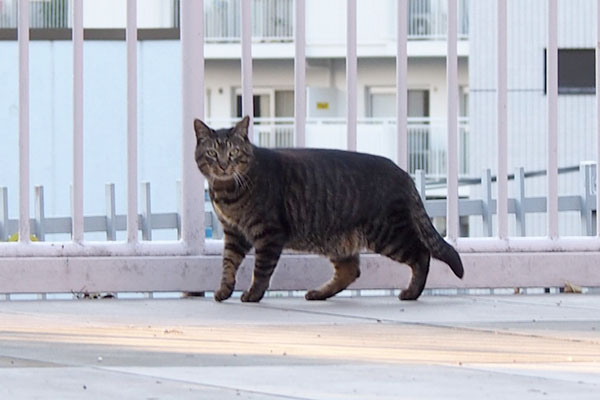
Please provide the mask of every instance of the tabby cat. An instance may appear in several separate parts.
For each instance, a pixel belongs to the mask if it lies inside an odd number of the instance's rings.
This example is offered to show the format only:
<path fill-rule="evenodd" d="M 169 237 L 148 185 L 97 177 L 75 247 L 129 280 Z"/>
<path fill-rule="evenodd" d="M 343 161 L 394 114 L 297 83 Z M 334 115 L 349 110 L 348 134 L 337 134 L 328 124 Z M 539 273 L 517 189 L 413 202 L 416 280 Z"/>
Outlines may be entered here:
<path fill-rule="evenodd" d="M 321 287 L 307 292 L 305 297 L 309 300 L 324 300 L 347 288 L 360 275 L 359 252 L 365 248 L 410 266 L 413 274 L 408 287 L 400 293 L 400 300 L 416 300 L 424 290 L 431 256 L 446 262 L 457 277 L 463 278 L 463 267 L 459 254 L 434 229 L 410 176 L 388 159 L 377 156 L 345 151 L 313 149 L 267 149 L 254 146 L 247 137 L 249 117 L 245 117 L 234 128 L 214 130 L 199 120 L 193 121 L 197 142 L 195 158 L 200 171 L 208 180 L 210 197 L 216 213 L 224 229 L 224 250 L 221 286 L 215 293 L 215 299 L 220 302 L 230 297 L 234 289 L 238 267 L 251 248 L 255 248 L 255 263 L 251 286 L 241 297 L 242 302 L 259 302 L 269 286 L 270 279 L 284 248 L 322 254 L 330 259 L 335 269 L 333 278 Z"/>

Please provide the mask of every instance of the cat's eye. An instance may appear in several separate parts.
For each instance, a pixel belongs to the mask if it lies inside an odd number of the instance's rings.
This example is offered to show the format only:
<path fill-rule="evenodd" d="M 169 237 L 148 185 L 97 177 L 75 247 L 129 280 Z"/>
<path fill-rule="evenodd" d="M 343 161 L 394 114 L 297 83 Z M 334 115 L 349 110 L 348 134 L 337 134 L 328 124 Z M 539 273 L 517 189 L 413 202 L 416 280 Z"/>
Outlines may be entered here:
<path fill-rule="evenodd" d="M 217 152 L 214 150 L 209 150 L 205 153 L 210 157 L 217 157 Z"/>
<path fill-rule="evenodd" d="M 238 155 L 239 153 L 239 149 L 237 148 L 232 149 L 229 153 L 229 156 L 232 157 L 234 157 Z"/>

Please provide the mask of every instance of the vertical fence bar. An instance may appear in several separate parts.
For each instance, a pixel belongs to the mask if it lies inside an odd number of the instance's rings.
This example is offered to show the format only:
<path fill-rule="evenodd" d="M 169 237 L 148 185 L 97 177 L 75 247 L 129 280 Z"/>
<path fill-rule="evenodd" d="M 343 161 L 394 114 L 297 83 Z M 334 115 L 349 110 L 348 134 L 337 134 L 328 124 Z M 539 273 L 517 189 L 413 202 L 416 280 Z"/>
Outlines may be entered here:
<path fill-rule="evenodd" d="M 72 232 L 72 240 L 75 242 L 82 242 L 84 237 L 83 198 L 83 106 L 83 0 L 73 0 L 73 25 L 72 29 L 73 51 L 73 165 Z"/>
<path fill-rule="evenodd" d="M 525 192 L 525 181 L 524 168 L 520 166 L 515 172 L 515 181 L 516 197 L 516 207 L 515 214 L 517 226 L 517 235 L 522 236 L 526 236 L 526 222 L 525 203 L 526 199 Z"/>
<path fill-rule="evenodd" d="M 458 236 L 458 144 L 457 140 L 458 124 L 458 93 L 457 52 L 457 0 L 448 0 L 448 21 L 447 44 L 447 135 L 448 139 L 447 154 L 447 236 L 450 241 L 455 242 Z"/>
<path fill-rule="evenodd" d="M 596 235 L 600 237 L 600 0 L 596 1 L 596 28 L 597 26 L 596 35 L 596 60 L 595 65 L 596 69 L 595 73 L 596 93 L 596 119 L 597 127 L 596 125 L 597 133 L 597 153 L 596 186 Z"/>
<path fill-rule="evenodd" d="M 396 65 L 396 91 L 397 113 L 397 163 L 403 170 L 408 170 L 408 150 L 407 115 L 408 108 L 407 101 L 407 46 L 408 24 L 408 0 L 399 0 L 397 3 L 397 42 Z"/>
<path fill-rule="evenodd" d="M 181 195 L 181 238 L 191 255 L 201 253 L 204 243 L 204 180 L 197 167 L 194 155 L 196 139 L 193 129 L 193 122 L 195 118 L 204 119 L 204 2 L 200 0 L 193 1 L 185 0 L 180 2 L 181 8 L 180 16 L 182 59 L 182 168 Z"/>
<path fill-rule="evenodd" d="M 8 189 L 5 187 L 0 187 L 0 241 L 6 241 L 8 238 L 9 230 L 8 226 L 9 222 L 8 207 Z"/>
<path fill-rule="evenodd" d="M 581 162 L 579 166 L 579 187 L 581 199 L 581 209 L 580 213 L 581 225 L 581 234 L 584 236 L 589 236 L 593 235 L 593 227 L 592 210 L 593 205 L 591 199 L 593 195 L 592 186 L 595 181 L 596 166 L 594 162 Z"/>
<path fill-rule="evenodd" d="M 415 184 L 416 186 L 423 204 L 426 204 L 426 180 L 425 171 L 418 168 L 415 172 Z"/>
<path fill-rule="evenodd" d="M 35 218 L 35 234 L 37 239 L 41 241 L 45 241 L 45 217 L 44 194 L 44 187 L 39 185 L 34 187 Z"/>
<path fill-rule="evenodd" d="M 116 241 L 116 224 L 117 226 L 116 218 L 115 195 L 115 187 L 114 183 L 107 183 L 105 187 L 106 211 L 106 236 L 108 241 Z"/>
<path fill-rule="evenodd" d="M 547 158 L 547 178 L 548 186 L 547 209 L 547 215 L 548 237 L 553 238 L 558 238 L 558 117 L 558 25 L 558 9 L 557 0 L 548 0 L 548 18 L 547 25 L 548 29 L 547 60 L 547 121 L 548 125 L 547 140 L 548 151 Z"/>
<path fill-rule="evenodd" d="M 30 149 L 29 112 L 29 1 L 18 1 L 18 37 L 19 59 L 19 241 L 27 244 L 30 240 L 30 176 L 29 153 Z"/>
<path fill-rule="evenodd" d="M 141 226 L 142 228 L 142 239 L 147 241 L 152 239 L 152 219 L 151 196 L 151 187 L 150 182 L 142 182 L 141 185 L 142 212 Z"/>
<path fill-rule="evenodd" d="M 357 17 L 357 5 L 356 0 L 347 0 L 347 10 L 346 17 L 347 17 L 346 54 L 347 114 L 347 149 L 353 151 L 357 150 Z"/>
<path fill-rule="evenodd" d="M 136 16 L 137 8 L 136 0 L 127 0 L 127 15 L 126 36 L 127 58 L 127 165 L 127 183 L 128 187 L 127 206 L 127 242 L 134 243 L 138 241 L 138 215 L 137 204 L 138 198 L 137 175 L 137 162 L 138 158 L 137 139 L 137 20 Z"/>
<path fill-rule="evenodd" d="M 488 168 L 483 171 L 481 178 L 482 192 L 482 210 L 483 230 L 485 236 L 491 237 L 493 233 L 492 224 L 492 218 L 493 214 L 492 207 L 492 191 L 491 170 Z"/>
<path fill-rule="evenodd" d="M 295 81 L 294 87 L 295 105 L 295 120 L 294 124 L 295 138 L 295 145 L 300 148 L 305 147 L 306 111 L 306 66 L 305 47 L 306 43 L 305 26 L 305 0 L 295 0 L 294 29 L 295 51 L 294 67 Z"/>
<path fill-rule="evenodd" d="M 253 123 L 254 119 L 253 106 L 253 92 L 252 69 L 252 31 L 251 8 L 251 1 L 245 0 L 240 0 L 241 4 L 241 51 L 242 55 L 241 59 L 242 81 L 242 116 L 248 115 L 252 118 L 248 128 L 248 136 L 252 141 L 253 135 Z"/>
<path fill-rule="evenodd" d="M 508 117 L 507 104 L 507 2 L 504 0 L 497 0 L 497 143 L 498 149 L 497 154 L 498 158 L 497 189 L 497 195 L 498 237 L 501 239 L 506 239 L 508 235 L 508 182 L 507 178 L 508 168 L 508 134 L 507 121 Z"/>
<path fill-rule="evenodd" d="M 181 230 L 182 222 L 182 184 L 181 180 L 176 180 L 176 201 L 177 207 L 176 224 L 177 236 L 178 240 L 182 240 L 182 234 Z M 202 209 L 201 207 L 201 211 L 203 211 Z"/>

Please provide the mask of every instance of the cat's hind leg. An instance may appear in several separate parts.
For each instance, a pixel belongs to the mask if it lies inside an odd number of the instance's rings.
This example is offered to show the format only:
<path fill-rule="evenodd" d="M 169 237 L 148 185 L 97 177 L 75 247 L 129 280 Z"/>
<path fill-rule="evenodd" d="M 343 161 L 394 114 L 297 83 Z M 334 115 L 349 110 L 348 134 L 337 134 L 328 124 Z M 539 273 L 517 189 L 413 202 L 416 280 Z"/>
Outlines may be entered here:
<path fill-rule="evenodd" d="M 421 294 L 424 289 L 429 270 L 430 260 L 430 253 L 427 251 L 422 251 L 416 258 L 415 260 L 408 263 L 412 271 L 412 276 L 409 284 L 407 288 L 401 291 L 399 298 L 402 300 L 416 300 Z"/>
<path fill-rule="evenodd" d="M 335 272 L 331 280 L 318 289 L 308 291 L 305 296 L 306 300 L 324 300 L 335 295 L 346 288 L 360 276 L 359 259 L 359 255 L 357 254 L 348 257 L 331 260 L 334 266 Z"/>
<path fill-rule="evenodd" d="M 401 291 L 399 298 L 402 300 L 416 300 L 421 294 L 424 289 L 429 270 L 430 258 L 430 253 L 420 241 L 414 232 L 403 228 L 392 232 L 388 235 L 388 239 L 381 241 L 376 241 L 369 247 L 374 251 L 391 259 L 399 263 L 406 264 L 411 268 L 412 272 L 411 279 L 407 288 Z"/>

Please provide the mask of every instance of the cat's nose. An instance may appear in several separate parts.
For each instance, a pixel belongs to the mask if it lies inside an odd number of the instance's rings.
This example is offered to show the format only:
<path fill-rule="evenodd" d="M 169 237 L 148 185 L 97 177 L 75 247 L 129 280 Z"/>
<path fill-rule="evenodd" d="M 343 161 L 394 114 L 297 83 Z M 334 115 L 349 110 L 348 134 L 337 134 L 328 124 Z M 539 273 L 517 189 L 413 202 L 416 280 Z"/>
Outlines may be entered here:
<path fill-rule="evenodd" d="M 224 166 L 223 164 L 219 163 L 218 164 L 220 169 L 225 172 L 227 167 L 226 165 Z"/>

